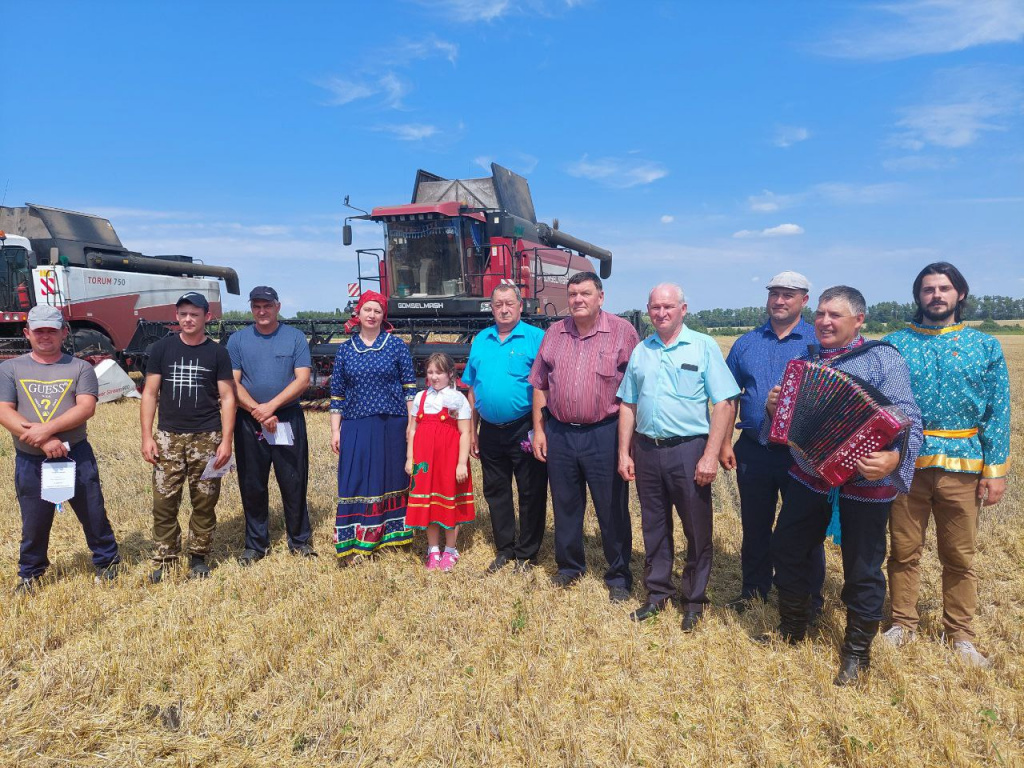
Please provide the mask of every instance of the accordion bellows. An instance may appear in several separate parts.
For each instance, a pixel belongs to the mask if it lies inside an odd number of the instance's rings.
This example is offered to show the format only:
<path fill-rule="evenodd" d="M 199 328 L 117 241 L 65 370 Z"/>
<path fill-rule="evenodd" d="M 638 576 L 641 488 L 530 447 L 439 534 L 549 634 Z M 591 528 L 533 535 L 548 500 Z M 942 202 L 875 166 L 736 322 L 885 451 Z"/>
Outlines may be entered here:
<path fill-rule="evenodd" d="M 832 487 L 838 487 L 857 474 L 856 463 L 862 457 L 891 445 L 898 436 L 910 428 L 910 420 L 880 392 L 866 381 L 828 366 L 804 360 L 792 360 L 788 364 L 783 377 L 777 408 L 772 421 L 769 438 L 772 443 L 787 444 L 800 453 L 821 477 Z"/>

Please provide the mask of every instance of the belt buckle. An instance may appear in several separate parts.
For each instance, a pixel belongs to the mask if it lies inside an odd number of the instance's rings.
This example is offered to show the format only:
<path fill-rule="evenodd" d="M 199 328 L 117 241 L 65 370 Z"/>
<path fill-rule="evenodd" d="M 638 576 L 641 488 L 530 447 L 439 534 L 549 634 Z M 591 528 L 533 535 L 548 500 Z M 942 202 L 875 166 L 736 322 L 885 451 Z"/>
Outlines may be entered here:
<path fill-rule="evenodd" d="M 569 425 L 576 428 L 580 428 L 585 425 L 581 423 L 569 423 Z"/>
<path fill-rule="evenodd" d="M 658 438 L 651 438 L 653 441 L 656 447 L 662 447 L 662 439 Z"/>

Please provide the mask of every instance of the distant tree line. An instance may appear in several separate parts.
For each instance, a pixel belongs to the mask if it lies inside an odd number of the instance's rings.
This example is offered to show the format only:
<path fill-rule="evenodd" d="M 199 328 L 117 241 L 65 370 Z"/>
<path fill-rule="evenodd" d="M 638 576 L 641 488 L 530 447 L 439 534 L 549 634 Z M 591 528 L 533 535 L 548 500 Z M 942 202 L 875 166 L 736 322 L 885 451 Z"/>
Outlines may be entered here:
<path fill-rule="evenodd" d="M 764 306 L 733 309 L 720 309 L 702 310 L 687 314 L 686 325 L 694 330 L 717 335 L 739 335 L 748 329 L 762 324 L 767 319 Z M 982 329 L 992 329 L 1000 327 L 993 321 L 1024 319 L 1024 298 L 986 296 L 969 296 L 964 319 L 983 321 Z M 904 303 L 889 301 L 869 305 L 864 330 L 868 333 L 881 333 L 901 328 L 912 320 L 917 308 L 913 302 Z M 804 311 L 804 319 L 813 322 L 813 306 Z"/>

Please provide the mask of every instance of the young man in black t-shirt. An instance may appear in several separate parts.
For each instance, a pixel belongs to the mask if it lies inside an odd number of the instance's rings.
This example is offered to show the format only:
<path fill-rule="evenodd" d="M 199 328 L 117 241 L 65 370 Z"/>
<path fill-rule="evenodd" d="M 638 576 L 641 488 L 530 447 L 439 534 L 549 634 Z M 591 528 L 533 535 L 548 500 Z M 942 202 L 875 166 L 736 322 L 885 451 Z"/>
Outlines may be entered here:
<path fill-rule="evenodd" d="M 187 478 L 193 510 L 189 524 L 190 577 L 203 578 L 210 574 L 206 559 L 211 547 L 216 521 L 215 507 L 220 494 L 220 479 L 201 480 L 202 475 L 211 457 L 215 458 L 214 468 L 222 468 L 231 459 L 235 409 L 235 392 L 230 357 L 226 349 L 205 335 L 205 325 L 211 318 L 207 298 L 198 292 L 187 292 L 176 302 L 176 317 L 182 333 L 159 340 L 150 350 L 141 405 L 142 453 L 145 460 L 153 465 L 153 501 L 154 537 L 157 547 L 152 559 L 157 567 L 150 579 L 155 584 L 163 579 L 166 567 L 177 560 L 181 551 L 181 530 L 178 520 L 178 511 L 184 484 Z M 159 427 L 154 437 L 154 416 L 159 412 Z"/>

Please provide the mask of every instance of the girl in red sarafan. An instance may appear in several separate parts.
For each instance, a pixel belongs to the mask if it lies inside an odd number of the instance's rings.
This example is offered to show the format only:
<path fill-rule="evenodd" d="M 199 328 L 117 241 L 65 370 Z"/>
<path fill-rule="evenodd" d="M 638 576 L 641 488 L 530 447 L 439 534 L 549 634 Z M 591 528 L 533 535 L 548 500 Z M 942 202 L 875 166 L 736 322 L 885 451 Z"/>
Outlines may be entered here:
<path fill-rule="evenodd" d="M 471 409 L 466 397 L 455 388 L 455 366 L 451 357 L 441 352 L 428 357 L 426 369 L 427 389 L 417 394 L 413 402 L 409 428 L 406 471 L 412 479 L 405 524 L 410 528 L 426 529 L 428 543 L 427 570 L 452 571 L 459 558 L 456 544 L 459 525 L 475 520 L 474 499 L 468 463 L 470 443 Z M 439 547 L 441 528 L 445 534 L 445 548 L 443 554 Z"/>

